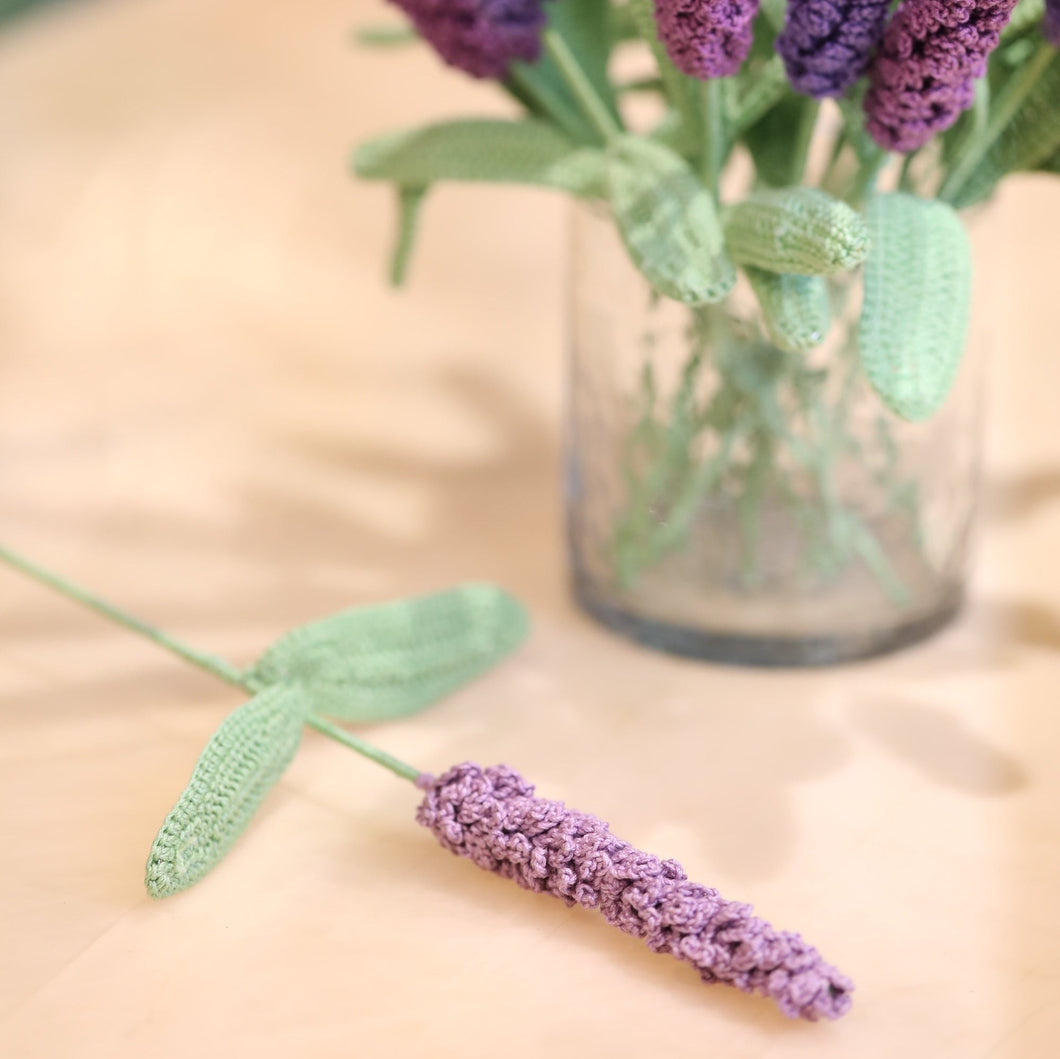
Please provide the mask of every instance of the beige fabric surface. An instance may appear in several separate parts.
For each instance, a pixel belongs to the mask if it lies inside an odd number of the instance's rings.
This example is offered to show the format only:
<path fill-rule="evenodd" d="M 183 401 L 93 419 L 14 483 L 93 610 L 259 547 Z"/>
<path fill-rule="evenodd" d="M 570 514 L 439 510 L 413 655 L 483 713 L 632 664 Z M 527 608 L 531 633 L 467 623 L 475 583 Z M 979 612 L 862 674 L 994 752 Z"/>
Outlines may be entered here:
<path fill-rule="evenodd" d="M 288 626 L 349 604 L 439 587 L 467 577 L 497 579 L 526 600 L 536 621 L 530 644 L 504 667 L 420 717 L 370 732 L 387 749 L 432 771 L 464 759 L 511 762 L 550 794 L 607 818 L 622 837 L 683 861 L 691 874 L 809 938 L 859 983 L 853 1014 L 834 1026 L 791 1024 L 761 1000 L 699 984 L 690 969 L 654 955 L 590 915 L 521 891 L 445 854 L 413 822 L 413 788 L 314 734 L 250 831 L 215 875 L 185 895 L 154 905 L 142 890 L 145 852 L 207 737 L 239 695 L 0 569 L 0 1055 L 17 1059 L 220 1056 L 721 1057 L 725 1059 L 1048 1059 L 1060 1040 L 1060 769 L 1060 450 L 1055 275 L 1060 233 L 1060 186 L 1013 182 L 981 235 L 989 259 L 1008 243 L 1010 263 L 999 269 L 984 521 L 972 606 L 956 628 L 895 658 L 840 670 L 782 675 L 702 666 L 649 653 L 611 637 L 575 612 L 564 591 L 559 495 L 564 202 L 542 191 L 441 189 L 429 201 L 410 289 L 395 295 L 382 282 L 393 210 L 386 191 L 348 180 L 346 153 L 360 136 L 434 116 L 504 111 L 494 91 L 447 73 L 424 51 L 360 53 L 349 45 L 352 27 L 392 12 L 367 0 L 98 0 L 29 18 L 0 37 L 0 537 L 202 647 L 244 662 Z"/>

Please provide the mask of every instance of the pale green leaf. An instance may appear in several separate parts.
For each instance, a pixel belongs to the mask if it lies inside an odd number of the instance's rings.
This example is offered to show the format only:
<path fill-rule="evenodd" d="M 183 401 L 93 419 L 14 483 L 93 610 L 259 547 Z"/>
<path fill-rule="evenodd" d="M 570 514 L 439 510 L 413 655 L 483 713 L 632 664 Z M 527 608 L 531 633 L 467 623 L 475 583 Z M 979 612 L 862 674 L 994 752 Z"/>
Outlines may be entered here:
<path fill-rule="evenodd" d="M 970 244 L 962 222 L 954 210 L 944 203 L 905 194 L 889 194 L 872 197 L 866 210 L 873 246 L 864 267 L 864 300 L 858 328 L 858 345 L 867 378 L 884 403 L 900 417 L 914 421 L 926 419 L 943 403 L 952 386 L 965 347 L 970 309 L 972 274 Z"/>
<path fill-rule="evenodd" d="M 636 267 L 659 293 L 689 305 L 721 301 L 735 284 L 735 269 L 727 256 L 713 198 L 683 158 L 659 143 L 632 136 L 620 136 L 608 150 L 608 180 L 612 210 L 618 229 Z"/>
<path fill-rule="evenodd" d="M 811 350 L 822 342 L 830 328 L 831 314 L 827 281 L 819 276 L 807 276 L 775 273 L 746 266 L 745 271 L 758 300 L 767 332 L 777 347 L 788 352 L 801 353 Z"/>
<path fill-rule="evenodd" d="M 529 620 L 519 602 L 499 588 L 485 584 L 471 584 L 430 595 L 352 609 L 294 629 L 270 647 L 246 675 L 257 685 L 292 684 L 304 687 L 314 713 L 352 721 L 377 722 L 416 712 L 483 673 L 518 646 L 526 635 Z"/>
<path fill-rule="evenodd" d="M 726 242 L 733 257 L 738 263 L 778 273 L 802 275 L 833 275 L 857 267 L 865 258 L 870 242 L 865 222 L 849 205 L 817 189 L 795 186 L 755 192 L 725 211 L 724 224 Z"/>
<path fill-rule="evenodd" d="M 604 153 L 594 148 L 580 148 L 548 122 L 532 119 L 523 121 L 481 120 L 456 121 L 388 134 L 361 145 L 354 154 L 354 170 L 362 178 L 391 181 L 406 187 L 423 188 L 437 182 L 450 181 L 532 184 L 550 187 L 587 197 L 599 196 L 603 190 L 605 166 Z"/>
<path fill-rule="evenodd" d="M 281 686 L 266 689 L 224 719 L 200 755 L 187 786 L 165 820 L 151 848 L 146 871 L 146 887 L 150 896 L 161 899 L 195 884 L 217 864 L 243 832 L 271 788 L 278 781 L 297 750 L 308 705 L 302 691 L 297 687 Z"/>

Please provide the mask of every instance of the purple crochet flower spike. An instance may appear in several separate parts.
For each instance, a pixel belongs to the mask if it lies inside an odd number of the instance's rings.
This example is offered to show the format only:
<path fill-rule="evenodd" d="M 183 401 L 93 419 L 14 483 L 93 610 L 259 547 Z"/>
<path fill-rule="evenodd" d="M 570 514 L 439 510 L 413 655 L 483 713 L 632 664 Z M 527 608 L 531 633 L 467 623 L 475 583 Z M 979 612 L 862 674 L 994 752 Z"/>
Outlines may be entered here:
<path fill-rule="evenodd" d="M 615 837 L 601 819 L 566 808 L 563 803 L 534 797 L 534 787 L 508 766 L 483 767 L 465 762 L 439 778 L 422 774 L 416 783 L 427 793 L 417 812 L 417 821 L 432 831 L 443 847 L 532 891 L 553 894 L 566 902 L 600 910 L 608 922 L 645 941 L 653 951 L 668 953 L 695 966 L 705 982 L 723 982 L 773 998 L 786 1015 L 814 1020 L 839 1017 L 850 1008 L 853 983 L 829 965 L 798 934 L 778 931 L 753 915 L 750 906 L 724 900 L 715 890 L 689 881 L 677 861 L 659 859 Z"/>
<path fill-rule="evenodd" d="M 882 38 L 891 0 L 789 0 L 784 28 L 776 42 L 776 49 L 783 59 L 789 80 L 797 92 L 816 98 L 840 96 L 866 72 L 874 49 Z"/>
<path fill-rule="evenodd" d="M 655 14 L 659 37 L 675 66 L 686 75 L 703 80 L 730 76 L 736 73 L 749 53 L 752 41 L 752 25 L 759 8 L 759 0 L 655 0 Z"/>
<path fill-rule="evenodd" d="M 974 99 L 974 81 L 986 74 L 988 56 L 998 44 L 1000 32 L 1008 21 L 1017 0 L 904 0 L 886 28 L 882 44 L 870 70 L 870 88 L 865 101 L 866 127 L 878 144 L 886 149 L 904 152 L 919 149 L 937 133 L 949 128 Z"/>
<path fill-rule="evenodd" d="M 1046 9 L 1042 28 L 1047 40 L 1056 47 L 1060 47 L 1060 0 L 1046 0 Z"/>
<path fill-rule="evenodd" d="M 421 36 L 433 46 L 445 62 L 477 78 L 504 79 L 513 60 L 532 62 L 539 58 L 541 33 L 546 21 L 542 0 L 392 0 L 408 16 Z"/>

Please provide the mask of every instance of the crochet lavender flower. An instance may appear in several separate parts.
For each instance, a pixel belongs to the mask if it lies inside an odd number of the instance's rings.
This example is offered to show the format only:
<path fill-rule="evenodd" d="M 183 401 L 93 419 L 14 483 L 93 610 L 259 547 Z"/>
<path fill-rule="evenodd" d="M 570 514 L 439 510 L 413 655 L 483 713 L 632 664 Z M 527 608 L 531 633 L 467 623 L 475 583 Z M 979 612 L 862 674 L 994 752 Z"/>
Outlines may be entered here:
<path fill-rule="evenodd" d="M 989 55 L 999 42 L 999 34 L 1008 21 L 1016 0 L 904 0 L 885 30 L 884 38 L 870 70 L 870 87 L 865 102 L 868 132 L 885 149 L 906 152 L 920 148 L 935 134 L 949 128 L 974 99 L 974 82 L 985 75 Z"/>
<path fill-rule="evenodd" d="M 601 819 L 566 808 L 563 803 L 534 797 L 534 787 L 508 766 L 483 767 L 464 762 L 437 779 L 424 773 L 416 782 L 427 793 L 417 812 L 417 821 L 433 832 L 443 847 L 530 890 L 553 894 L 566 902 L 600 910 L 608 922 L 645 941 L 654 952 L 665 952 L 694 965 L 705 982 L 723 982 L 773 998 L 786 1015 L 812 1020 L 839 1017 L 850 1008 L 853 983 L 829 965 L 797 933 L 779 932 L 753 914 L 750 906 L 724 900 L 715 890 L 689 881 L 678 862 L 658 859 L 615 837 Z"/>
<path fill-rule="evenodd" d="M 504 79 L 513 60 L 536 61 L 540 54 L 540 38 L 545 22 L 542 0 L 393 0 L 409 17 L 422 37 L 432 44 L 445 62 L 477 78 Z"/>
<path fill-rule="evenodd" d="M 736 74 L 749 52 L 752 41 L 752 24 L 759 8 L 759 0 L 655 0 L 655 11 L 659 37 L 673 63 L 686 75 L 704 80 Z"/>
<path fill-rule="evenodd" d="M 1060 0 L 1046 0 L 1046 9 L 1043 24 L 1043 31 L 1049 42 L 1055 46 L 1060 48 Z"/>
<path fill-rule="evenodd" d="M 800 93 L 817 98 L 840 96 L 866 72 L 873 51 L 882 37 L 891 0 L 789 0 L 784 28 L 776 42 L 776 47 L 783 60 L 791 85 Z"/>

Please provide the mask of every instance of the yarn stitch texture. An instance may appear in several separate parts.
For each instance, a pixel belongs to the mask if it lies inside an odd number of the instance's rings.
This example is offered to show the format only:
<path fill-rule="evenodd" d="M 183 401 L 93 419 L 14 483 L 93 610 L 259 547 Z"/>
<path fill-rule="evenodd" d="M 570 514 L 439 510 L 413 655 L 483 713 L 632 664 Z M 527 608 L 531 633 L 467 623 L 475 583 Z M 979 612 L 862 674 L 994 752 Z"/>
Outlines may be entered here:
<path fill-rule="evenodd" d="M 974 100 L 974 82 L 985 75 L 989 54 L 998 46 L 1001 31 L 1007 24 L 1016 0 L 904 0 L 888 25 L 870 72 L 870 88 L 865 100 L 866 127 L 878 144 L 889 151 L 909 152 L 924 146 L 935 134 L 949 128 Z"/>
<path fill-rule="evenodd" d="M 598 909 L 611 925 L 646 942 L 651 949 L 693 964 L 705 983 L 722 982 L 773 998 L 786 1015 L 811 1020 L 839 1017 L 850 1008 L 853 983 L 831 966 L 796 933 L 778 931 L 752 914 L 751 906 L 725 900 L 714 889 L 689 881 L 677 861 L 661 860 L 615 837 L 603 820 L 568 808 L 561 802 L 534 797 L 534 786 L 506 765 L 483 768 L 471 762 L 457 765 L 438 778 L 425 774 L 416 782 L 426 793 L 415 818 L 448 850 L 527 889 L 556 896 L 568 904 Z"/>
<path fill-rule="evenodd" d="M 750 51 L 753 33 L 753 23 L 759 9 L 759 0 L 655 0 L 655 13 L 660 39 L 674 65 L 686 75 L 702 80 L 731 76 L 737 72 Z"/>
<path fill-rule="evenodd" d="M 873 51 L 882 37 L 890 6 L 890 0 L 789 0 L 784 28 L 776 42 L 776 48 L 783 60 L 790 82 L 795 90 L 805 95 L 817 98 L 840 96 L 866 72 Z"/>
<path fill-rule="evenodd" d="M 504 79 L 513 60 L 536 61 L 540 56 L 541 36 L 546 20 L 541 0 L 392 0 L 410 19 L 418 31 L 436 50 L 445 62 L 477 78 Z"/>

